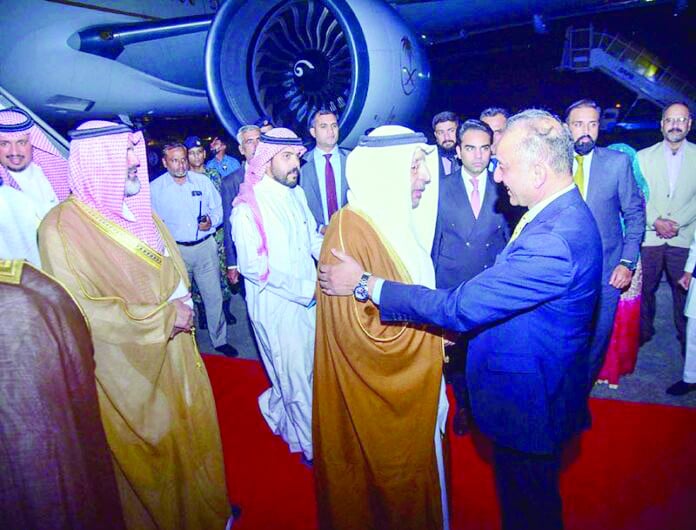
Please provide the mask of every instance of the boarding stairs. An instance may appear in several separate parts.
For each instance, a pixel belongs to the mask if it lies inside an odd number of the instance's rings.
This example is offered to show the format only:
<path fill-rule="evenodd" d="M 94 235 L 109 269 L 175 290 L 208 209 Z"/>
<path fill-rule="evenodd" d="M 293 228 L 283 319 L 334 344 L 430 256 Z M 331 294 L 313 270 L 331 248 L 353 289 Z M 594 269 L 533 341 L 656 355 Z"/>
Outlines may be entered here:
<path fill-rule="evenodd" d="M 584 72 L 598 70 L 608 75 L 635 93 L 638 99 L 647 99 L 661 108 L 670 102 L 679 101 L 687 103 L 691 109 L 696 108 L 696 87 L 675 73 L 670 67 L 666 67 L 652 54 L 638 45 L 625 40 L 619 36 L 597 31 L 591 26 L 587 28 L 575 28 L 571 27 L 567 29 L 562 60 L 560 69 L 564 71 Z"/>

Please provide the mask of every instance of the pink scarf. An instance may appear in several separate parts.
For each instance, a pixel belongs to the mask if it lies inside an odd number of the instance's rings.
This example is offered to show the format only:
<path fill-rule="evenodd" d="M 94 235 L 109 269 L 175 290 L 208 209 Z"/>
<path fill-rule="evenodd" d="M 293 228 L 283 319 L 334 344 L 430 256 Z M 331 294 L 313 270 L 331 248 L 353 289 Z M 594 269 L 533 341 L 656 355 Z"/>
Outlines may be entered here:
<path fill-rule="evenodd" d="M 29 135 L 29 140 L 33 148 L 32 161 L 40 167 L 54 191 L 60 202 L 69 196 L 70 190 L 68 182 L 68 163 L 36 124 L 31 117 L 17 107 L 0 111 L 0 139 L 13 140 Z M 5 184 L 19 190 L 19 186 L 5 167 L 0 165 L 0 176 Z"/>
<path fill-rule="evenodd" d="M 164 244 L 153 218 L 150 195 L 145 142 L 141 132 L 130 132 L 124 128 L 124 132 L 100 134 L 99 129 L 116 127 L 120 124 L 104 121 L 88 121 L 78 127 L 76 133 L 95 129 L 94 136 L 83 138 L 76 137 L 71 141 L 69 160 L 70 175 L 69 182 L 74 196 L 83 203 L 114 223 L 123 228 L 160 253 L 164 253 Z M 138 170 L 138 177 L 141 187 L 139 193 L 130 197 L 124 197 L 125 183 L 128 171 L 127 154 L 130 140 L 134 145 L 135 153 L 140 163 Z M 123 202 L 136 220 L 132 221 L 123 216 Z"/>
<path fill-rule="evenodd" d="M 291 130 L 284 128 L 275 128 L 262 135 L 254 156 L 246 165 L 244 181 L 240 186 L 240 190 L 233 202 L 233 207 L 243 203 L 248 205 L 251 210 L 261 238 L 261 244 L 257 250 L 258 256 L 268 257 L 267 238 L 260 210 L 253 189 L 264 176 L 272 158 L 286 148 L 291 147 L 300 157 L 306 151 L 297 135 Z M 260 277 L 260 281 L 266 281 L 270 272 L 268 268 Z"/>

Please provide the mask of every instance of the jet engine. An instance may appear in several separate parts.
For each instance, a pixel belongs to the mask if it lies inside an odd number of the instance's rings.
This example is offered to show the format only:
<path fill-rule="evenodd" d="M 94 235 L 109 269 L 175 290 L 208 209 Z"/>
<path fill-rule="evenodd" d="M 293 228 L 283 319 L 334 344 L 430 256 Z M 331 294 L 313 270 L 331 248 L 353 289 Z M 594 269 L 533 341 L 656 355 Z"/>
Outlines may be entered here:
<path fill-rule="evenodd" d="M 372 0 L 227 0 L 218 11 L 208 32 L 205 49 L 205 74 L 209 98 L 215 112 L 227 130 L 233 132 L 246 123 L 252 123 L 262 115 L 270 116 L 276 126 L 287 127 L 304 136 L 308 135 L 309 122 L 315 111 L 322 108 L 336 111 L 342 132 L 342 144 L 354 145 L 366 129 L 389 123 L 408 123 L 418 115 L 427 100 L 430 84 L 430 71 L 426 56 L 417 38 L 395 11 L 385 2 Z"/>
<path fill-rule="evenodd" d="M 417 39 L 395 10 L 382 0 L 225 0 L 214 14 L 213 3 L 156 0 L 112 2 L 93 0 L 81 2 L 47 2 L 40 0 L 9 2 L 9 9 L 0 10 L 0 47 L 7 52 L 0 57 L 0 84 L 42 116 L 73 120 L 124 115 L 132 117 L 197 115 L 213 109 L 229 133 L 268 114 L 276 125 L 288 127 L 308 137 L 308 123 L 315 109 L 325 108 L 337 111 L 342 129 L 342 144 L 353 145 L 367 128 L 389 123 L 408 123 L 419 113 L 428 97 L 430 74 L 427 59 Z"/>

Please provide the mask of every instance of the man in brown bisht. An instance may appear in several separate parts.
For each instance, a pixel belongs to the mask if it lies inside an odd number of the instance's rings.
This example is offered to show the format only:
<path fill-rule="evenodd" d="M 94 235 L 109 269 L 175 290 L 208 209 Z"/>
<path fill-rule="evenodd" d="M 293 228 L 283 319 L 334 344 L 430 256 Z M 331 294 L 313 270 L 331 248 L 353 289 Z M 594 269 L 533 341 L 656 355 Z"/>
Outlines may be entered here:
<path fill-rule="evenodd" d="M 73 132 L 69 160 L 72 196 L 49 212 L 39 229 L 39 245 L 43 267 L 61 281 L 83 308 L 91 328 L 94 344 L 97 386 L 101 415 L 113 460 L 126 526 L 132 530 L 161 529 L 224 529 L 229 522 L 230 508 L 227 499 L 221 442 L 211 387 L 192 333 L 192 314 L 187 272 L 176 245 L 163 223 L 153 215 L 150 202 L 144 138 L 124 125 L 101 121 L 88 121 Z"/>
<path fill-rule="evenodd" d="M 362 278 L 352 297 L 328 297 L 317 290 L 317 314 L 313 408 L 314 468 L 321 530 L 436 530 L 449 528 L 442 451 L 442 439 L 447 408 L 442 375 L 443 339 L 421 327 L 381 324 L 378 310 L 362 291 L 368 278 Z M 400 126 L 382 126 L 362 138 L 347 160 L 348 206 L 334 215 L 326 233 L 319 263 L 336 263 L 333 252 L 354 255 L 365 269 L 390 278 L 424 285 L 435 286 L 434 270 L 430 255 L 435 226 L 438 194 L 437 185 L 437 155 L 422 135 Z"/>
<path fill-rule="evenodd" d="M 0 489 L 0 526 L 5 530 L 32 530 L 53 529 L 76 530 L 124 530 L 124 525 L 113 468 L 100 418 L 94 374 L 95 369 L 90 331 L 78 305 L 56 281 L 24 261 L 0 259 L 0 312 L 4 321 L 0 331 Z"/>

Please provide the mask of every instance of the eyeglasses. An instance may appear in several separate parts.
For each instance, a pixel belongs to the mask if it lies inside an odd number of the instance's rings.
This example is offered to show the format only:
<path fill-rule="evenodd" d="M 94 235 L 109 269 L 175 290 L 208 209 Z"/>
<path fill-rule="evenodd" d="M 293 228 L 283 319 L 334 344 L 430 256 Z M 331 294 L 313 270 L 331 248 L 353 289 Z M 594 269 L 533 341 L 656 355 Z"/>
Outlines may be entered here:
<path fill-rule="evenodd" d="M 664 117 L 662 121 L 667 124 L 684 124 L 691 118 L 687 117 L 681 116 L 679 117 L 665 118 Z"/>

